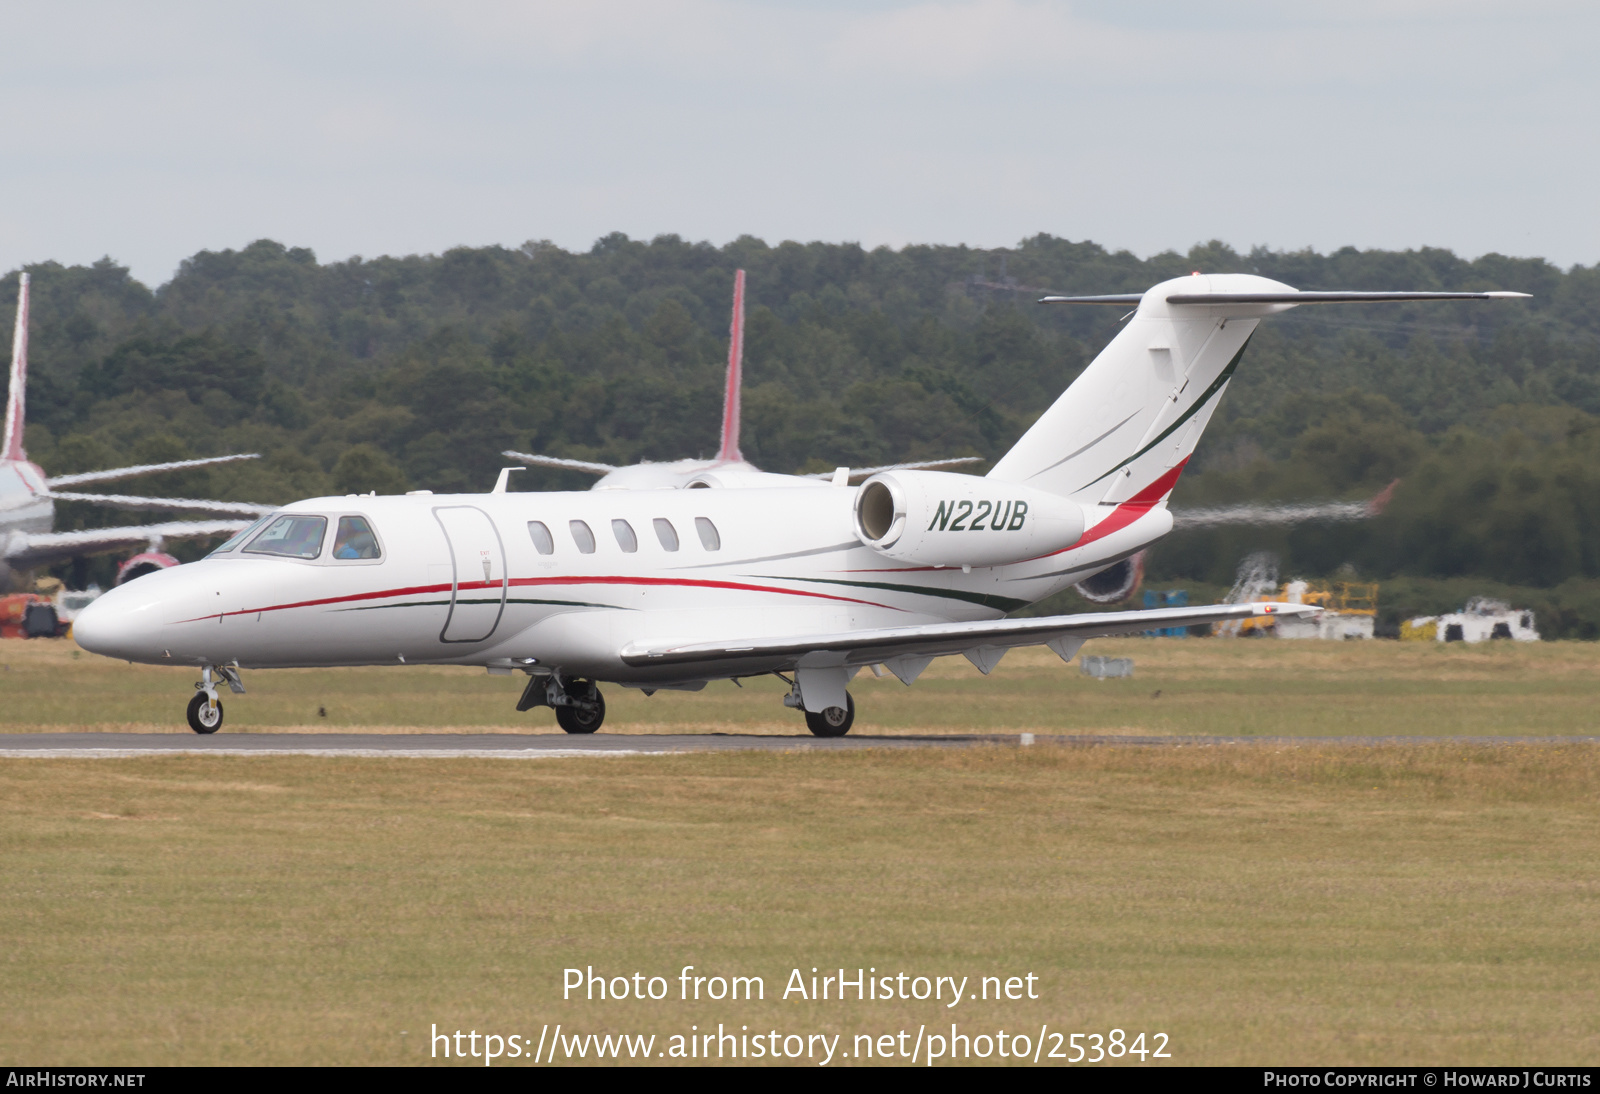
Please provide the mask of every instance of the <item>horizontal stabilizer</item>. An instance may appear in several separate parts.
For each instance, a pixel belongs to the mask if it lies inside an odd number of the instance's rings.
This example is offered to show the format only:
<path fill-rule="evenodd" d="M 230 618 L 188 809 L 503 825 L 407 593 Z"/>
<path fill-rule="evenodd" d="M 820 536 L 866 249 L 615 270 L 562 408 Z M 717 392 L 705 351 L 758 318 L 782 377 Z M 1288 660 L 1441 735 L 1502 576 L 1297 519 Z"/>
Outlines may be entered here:
<path fill-rule="evenodd" d="M 1454 300 L 1528 299 L 1530 294 L 1503 291 L 1489 292 L 1344 292 L 1301 291 L 1282 293 L 1172 294 L 1165 299 L 1168 304 L 1184 305 L 1193 304 L 1271 304 L 1360 303 Z"/>
<path fill-rule="evenodd" d="M 882 472 L 897 470 L 907 470 L 930 469 L 968 464 L 982 461 L 982 457 L 957 457 L 951 458 L 903 463 L 864 468 L 852 468 L 848 470 L 848 478 L 852 480 L 863 479 Z M 832 479 L 836 472 L 807 473 L 801 477 L 819 479 Z"/>
<path fill-rule="evenodd" d="M 622 662 L 633 667 L 736 667 L 740 672 L 765 672 L 792 667 L 801 661 L 860 667 L 897 658 L 943 656 L 987 647 L 998 650 L 1072 640 L 1135 634 L 1151 629 L 1182 627 L 1269 615 L 1311 615 L 1322 611 L 1318 607 L 1280 603 L 1250 603 L 941 624 L 859 630 L 837 634 L 730 640 L 657 647 L 629 646 L 620 651 Z"/>
<path fill-rule="evenodd" d="M 1177 305 L 1282 304 L 1405 302 L 1410 301 L 1514 299 L 1530 298 L 1530 294 L 1505 291 L 1480 292 L 1398 292 L 1324 291 L 1293 291 L 1256 293 L 1179 293 L 1166 296 L 1165 303 Z M 1114 294 L 1090 296 L 1047 296 L 1037 302 L 1135 307 L 1143 301 L 1143 294 Z"/>
<path fill-rule="evenodd" d="M 260 454 L 234 454 L 225 456 L 194 459 L 134 466 L 53 477 L 46 480 L 46 485 L 52 488 L 60 486 L 71 486 L 114 481 L 146 474 L 190 469 L 244 460 L 260 459 Z"/>
<path fill-rule="evenodd" d="M 1044 296 L 1037 303 L 1062 303 L 1121 306 L 1126 307 L 1137 307 L 1141 302 L 1144 294 L 1137 293 L 1133 294 L 1122 294 L 1083 296 Z"/>
<path fill-rule="evenodd" d="M 84 502 L 131 510 L 182 510 L 246 516 L 261 516 L 275 511 L 278 507 L 250 503 L 192 499 L 89 494 L 51 491 L 48 496 L 55 500 Z"/>

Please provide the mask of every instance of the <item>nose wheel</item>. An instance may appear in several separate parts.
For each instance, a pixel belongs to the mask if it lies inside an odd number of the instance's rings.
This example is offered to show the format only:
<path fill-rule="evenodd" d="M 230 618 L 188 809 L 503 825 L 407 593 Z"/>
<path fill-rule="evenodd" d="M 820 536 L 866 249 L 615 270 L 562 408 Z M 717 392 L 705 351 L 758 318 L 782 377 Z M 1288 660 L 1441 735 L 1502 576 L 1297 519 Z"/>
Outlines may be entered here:
<path fill-rule="evenodd" d="M 220 728 L 224 721 L 223 707 L 221 701 L 201 691 L 194 694 L 187 707 L 187 720 L 193 731 L 199 734 L 213 734 Z"/>
<path fill-rule="evenodd" d="M 213 675 L 214 671 L 234 694 L 244 694 L 245 690 L 236 661 L 232 665 L 202 666 L 201 680 L 195 684 L 196 693 L 190 701 L 186 712 L 188 724 L 194 732 L 205 735 L 214 733 L 222 726 L 224 718 L 222 704 L 218 698 L 218 690 Z"/>

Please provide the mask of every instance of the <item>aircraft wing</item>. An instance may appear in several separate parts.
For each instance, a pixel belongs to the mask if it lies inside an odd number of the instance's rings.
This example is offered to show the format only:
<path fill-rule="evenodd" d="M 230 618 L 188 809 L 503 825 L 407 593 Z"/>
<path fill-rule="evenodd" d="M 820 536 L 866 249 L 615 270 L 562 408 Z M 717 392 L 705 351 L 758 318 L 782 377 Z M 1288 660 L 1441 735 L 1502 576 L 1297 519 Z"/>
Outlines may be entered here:
<path fill-rule="evenodd" d="M 258 454 L 235 454 L 224 456 L 184 460 L 127 467 L 53 477 L 45 480 L 48 487 L 82 485 L 92 483 L 115 481 L 151 473 L 190 469 L 238 461 L 262 458 Z"/>
<path fill-rule="evenodd" d="M 53 491 L 48 495 L 55 500 L 79 501 L 132 510 L 187 510 L 246 516 L 263 516 L 281 507 L 250 503 L 178 498 L 164 498 L 118 495 L 106 495 Z"/>
<path fill-rule="evenodd" d="M 1321 611 L 1315 606 L 1261 602 L 939 624 L 859 630 L 842 633 L 704 642 L 675 645 L 631 645 L 620 651 L 621 660 L 630 667 L 682 667 L 687 677 L 716 665 L 716 670 L 761 673 L 807 665 L 861 666 L 880 662 L 909 684 L 934 657 L 962 653 L 987 673 L 1009 648 L 1046 644 L 1066 660 L 1089 638 L 1135 634 L 1151 629 L 1181 627 L 1270 615 L 1311 615 Z"/>
<path fill-rule="evenodd" d="M 248 526 L 248 520 L 223 520 L 200 522 L 177 522 L 53 533 L 14 533 L 3 542 L 5 561 L 14 566 L 34 566 L 82 555 L 131 546 L 141 546 L 164 539 L 190 538 L 231 534 Z"/>

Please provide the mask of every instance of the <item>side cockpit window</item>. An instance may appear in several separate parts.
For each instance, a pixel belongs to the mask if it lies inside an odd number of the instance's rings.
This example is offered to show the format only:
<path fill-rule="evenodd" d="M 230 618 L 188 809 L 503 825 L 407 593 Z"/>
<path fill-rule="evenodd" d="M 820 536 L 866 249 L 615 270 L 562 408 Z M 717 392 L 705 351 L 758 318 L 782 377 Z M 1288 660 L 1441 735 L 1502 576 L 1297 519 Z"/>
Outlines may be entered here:
<path fill-rule="evenodd" d="M 333 558 L 343 560 L 374 560 L 381 558 L 381 551 L 376 537 L 367 519 L 359 516 L 342 516 L 338 520 L 333 550 Z"/>
<path fill-rule="evenodd" d="M 244 549 L 244 553 L 303 559 L 315 559 L 319 557 L 328 522 L 326 517 L 300 514 L 282 514 L 270 520 Z"/>

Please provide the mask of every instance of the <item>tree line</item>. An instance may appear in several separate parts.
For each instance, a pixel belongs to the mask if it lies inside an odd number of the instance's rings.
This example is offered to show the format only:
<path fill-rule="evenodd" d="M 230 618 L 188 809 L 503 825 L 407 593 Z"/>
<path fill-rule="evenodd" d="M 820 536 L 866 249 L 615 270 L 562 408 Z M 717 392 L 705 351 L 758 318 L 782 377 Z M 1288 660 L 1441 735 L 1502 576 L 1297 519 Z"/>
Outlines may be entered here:
<path fill-rule="evenodd" d="M 1037 307 L 1038 292 L 1129 293 L 1192 271 L 1261 273 L 1304 289 L 1510 289 L 1534 294 L 1528 303 L 1303 308 L 1263 324 L 1173 501 L 1174 506 L 1368 497 L 1400 478 L 1385 515 L 1365 524 L 1216 529 L 1175 534 L 1151 553 L 1149 575 L 1158 583 L 1223 585 L 1249 550 L 1276 550 L 1286 572 L 1321 577 L 1342 569 L 1414 590 L 1476 580 L 1542 597 L 1558 633 L 1600 637 L 1600 546 L 1600 267 L 1557 268 L 1541 260 L 1488 255 L 1469 262 L 1445 250 L 1239 253 L 1217 242 L 1146 258 L 1040 234 L 1011 248 L 778 243 L 745 237 L 721 247 L 664 236 L 645 242 L 614 233 L 580 254 L 543 242 L 321 264 L 311 251 L 268 241 L 189 257 L 169 282 L 152 290 L 108 258 L 89 266 L 34 265 L 28 450 L 51 473 L 230 451 L 263 451 L 267 459 L 139 483 L 140 492 L 275 502 L 327 492 L 488 489 L 509 448 L 615 463 L 715 453 L 733 271 L 748 270 L 744 453 L 768 471 L 808 471 L 945 456 L 999 457 L 1117 331 L 1116 309 Z M 540 469 L 515 478 L 518 489 L 587 488 L 588 476 Z M 90 526 L 126 516 L 64 504 L 57 526 Z M 18 279 L 0 281 L 0 322 L 10 323 Z M 1458 607 L 1414 593 L 1405 607 Z M 103 577 L 96 562 L 70 576 Z"/>

